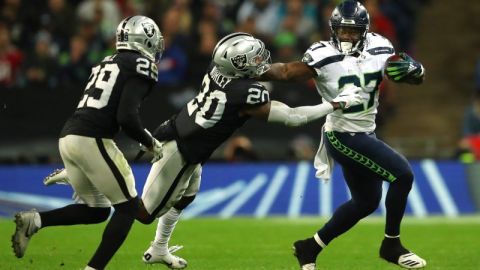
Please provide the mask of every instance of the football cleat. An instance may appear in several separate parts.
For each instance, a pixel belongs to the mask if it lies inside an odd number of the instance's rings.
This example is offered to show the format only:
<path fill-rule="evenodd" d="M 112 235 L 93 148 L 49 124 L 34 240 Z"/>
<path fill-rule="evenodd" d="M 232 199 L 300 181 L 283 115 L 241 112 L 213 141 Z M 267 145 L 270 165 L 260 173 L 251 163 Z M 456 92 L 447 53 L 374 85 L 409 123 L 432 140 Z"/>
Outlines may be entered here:
<path fill-rule="evenodd" d="M 393 239 L 389 239 L 385 238 L 382 243 L 380 250 L 380 257 L 384 259 L 389 262 L 399 265 L 401 267 L 408 269 L 416 269 L 425 267 L 427 263 L 424 259 L 413 253 L 404 248 L 401 244 L 398 238 Z"/>
<path fill-rule="evenodd" d="M 47 186 L 55 184 L 60 184 L 67 185 L 69 184 L 68 181 L 67 171 L 63 168 L 64 169 L 56 169 L 50 174 L 46 177 L 44 178 L 43 182 L 45 186 Z"/>
<path fill-rule="evenodd" d="M 20 212 L 15 215 L 16 230 L 12 238 L 12 247 L 16 257 L 21 258 L 23 257 L 27 248 L 29 242 L 33 234 L 34 234 L 40 229 L 35 225 L 34 220 L 35 214 L 39 212 L 35 209 L 31 209 L 33 210 Z"/>
<path fill-rule="evenodd" d="M 296 257 L 299 264 L 301 268 L 301 270 L 316 270 L 316 258 L 318 253 L 316 254 L 308 249 L 307 240 L 308 239 L 304 240 L 299 240 L 295 242 L 294 242 L 293 246 L 294 256 Z"/>
<path fill-rule="evenodd" d="M 426 266 L 426 261 L 415 254 L 410 252 L 410 253 L 405 254 L 400 256 L 397 264 L 404 268 L 411 269 L 413 269 L 422 268 Z"/>
<path fill-rule="evenodd" d="M 153 264 L 160 263 L 165 265 L 171 269 L 184 269 L 187 265 L 187 261 L 180 257 L 171 254 L 184 247 L 182 246 L 172 246 L 168 249 L 168 253 L 164 255 L 159 255 L 156 251 L 153 242 L 148 249 L 144 254 L 142 259 L 144 263 L 149 264 Z"/>

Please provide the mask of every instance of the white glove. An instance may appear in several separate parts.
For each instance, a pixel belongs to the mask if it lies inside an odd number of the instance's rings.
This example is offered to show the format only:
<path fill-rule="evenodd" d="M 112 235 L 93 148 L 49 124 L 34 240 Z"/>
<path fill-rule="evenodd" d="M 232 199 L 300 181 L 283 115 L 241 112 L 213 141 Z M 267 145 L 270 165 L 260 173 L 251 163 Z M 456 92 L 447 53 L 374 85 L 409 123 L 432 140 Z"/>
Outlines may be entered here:
<path fill-rule="evenodd" d="M 365 101 L 361 94 L 362 90 L 360 87 L 352 86 L 353 87 L 349 87 L 344 90 L 336 97 L 331 101 L 335 102 L 339 102 L 341 106 L 341 109 L 345 109 L 350 107 L 353 106 L 361 104 Z"/>
<path fill-rule="evenodd" d="M 141 144 L 140 143 L 140 147 L 143 151 L 152 153 L 153 157 L 151 161 L 151 163 L 154 163 L 159 160 L 163 157 L 163 145 L 156 139 L 152 136 L 151 139 L 152 137 L 153 142 L 152 147 L 148 148 L 145 146 Z M 144 130 L 151 136 L 151 133 L 146 129 Z"/>
<path fill-rule="evenodd" d="M 156 139 L 152 137 L 153 143 L 152 147 L 151 148 L 147 148 L 147 147 L 141 144 L 140 143 L 140 147 L 143 151 L 152 153 L 153 157 L 151 161 L 149 162 L 154 163 L 159 160 L 163 157 L 163 148 L 161 143 Z"/>

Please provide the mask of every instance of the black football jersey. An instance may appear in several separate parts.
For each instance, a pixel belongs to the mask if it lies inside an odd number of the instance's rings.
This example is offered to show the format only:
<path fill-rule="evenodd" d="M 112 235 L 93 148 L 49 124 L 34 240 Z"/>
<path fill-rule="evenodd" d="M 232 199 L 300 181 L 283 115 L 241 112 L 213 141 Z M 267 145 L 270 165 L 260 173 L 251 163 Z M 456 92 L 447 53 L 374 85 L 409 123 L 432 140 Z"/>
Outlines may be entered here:
<path fill-rule="evenodd" d="M 117 112 L 122 94 L 126 84 L 129 79 L 140 79 L 143 81 L 149 81 L 141 87 L 149 87 L 148 91 L 138 91 L 139 95 L 144 95 L 149 93 L 151 89 L 157 81 L 157 66 L 152 61 L 138 53 L 129 51 L 125 51 L 117 54 L 106 57 L 97 65 L 93 67 L 83 96 L 78 104 L 77 108 L 74 113 L 65 124 L 60 136 L 62 137 L 71 134 L 101 138 L 113 138 L 116 133 L 120 130 L 120 126 L 117 120 Z"/>
<path fill-rule="evenodd" d="M 244 124 L 249 118 L 249 116 L 241 115 L 241 111 L 246 108 L 253 106 L 259 106 L 269 102 L 269 94 L 263 85 L 252 79 L 233 79 L 222 76 L 215 68 L 210 68 L 203 80 L 199 94 L 188 103 L 182 109 L 175 119 L 175 126 L 178 136 L 177 140 L 178 148 L 188 163 L 200 163 L 206 161 L 217 147 L 230 137 L 233 132 Z"/>

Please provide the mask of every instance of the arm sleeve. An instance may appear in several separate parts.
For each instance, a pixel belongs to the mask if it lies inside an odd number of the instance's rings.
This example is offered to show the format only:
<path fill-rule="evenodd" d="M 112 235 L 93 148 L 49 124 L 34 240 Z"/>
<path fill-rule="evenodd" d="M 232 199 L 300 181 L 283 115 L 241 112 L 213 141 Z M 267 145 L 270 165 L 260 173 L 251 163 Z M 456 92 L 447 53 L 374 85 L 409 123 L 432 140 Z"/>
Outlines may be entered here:
<path fill-rule="evenodd" d="M 153 134 L 153 135 L 157 140 L 162 141 L 168 141 L 176 139 L 178 137 L 174 123 L 176 116 L 176 114 L 169 119 L 164 122 L 156 128 Z"/>
<path fill-rule="evenodd" d="M 303 125 L 320 118 L 334 111 L 334 108 L 332 104 L 328 102 L 313 106 L 304 106 L 292 108 L 283 103 L 276 101 L 271 101 L 270 111 L 268 117 L 268 122 L 274 122 L 283 124 L 287 126 L 298 126 Z"/>
<path fill-rule="evenodd" d="M 133 139 L 139 142 L 143 145 L 149 148 L 153 145 L 153 139 L 144 129 L 139 116 L 139 108 L 143 99 L 149 92 L 152 86 L 152 82 L 140 77 L 132 77 L 126 82 L 120 101 L 117 113 L 117 120 L 120 125 L 126 134 Z"/>

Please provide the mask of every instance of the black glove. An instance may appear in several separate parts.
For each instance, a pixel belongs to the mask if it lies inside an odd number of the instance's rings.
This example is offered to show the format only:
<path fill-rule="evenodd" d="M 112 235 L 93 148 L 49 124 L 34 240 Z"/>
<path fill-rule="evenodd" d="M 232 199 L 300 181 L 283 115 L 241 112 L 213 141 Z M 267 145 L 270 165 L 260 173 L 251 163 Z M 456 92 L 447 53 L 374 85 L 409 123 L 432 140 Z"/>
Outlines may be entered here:
<path fill-rule="evenodd" d="M 388 61 L 385 70 L 386 74 L 389 79 L 398 82 L 403 82 L 408 80 L 421 78 L 423 75 L 423 68 L 421 64 L 415 60 L 405 53 L 398 53 L 401 59 Z"/>

